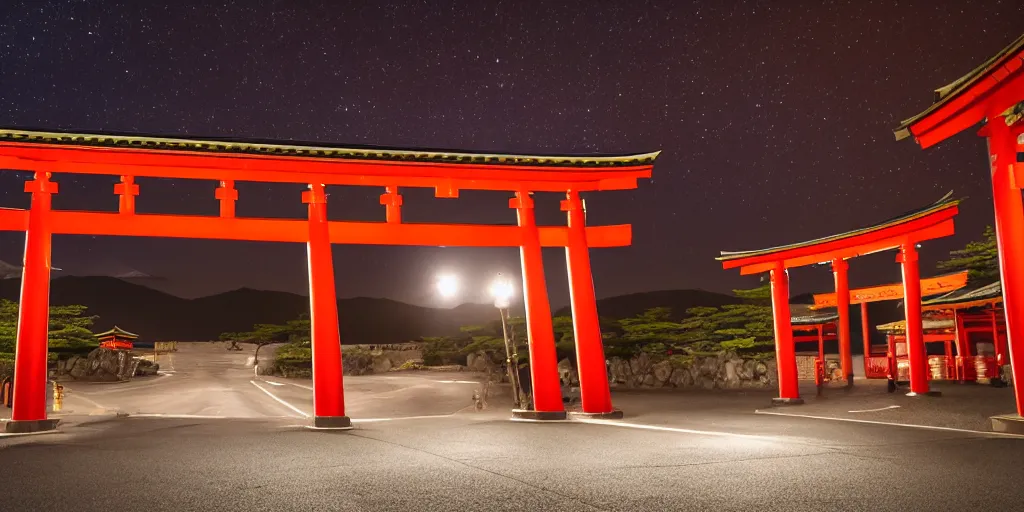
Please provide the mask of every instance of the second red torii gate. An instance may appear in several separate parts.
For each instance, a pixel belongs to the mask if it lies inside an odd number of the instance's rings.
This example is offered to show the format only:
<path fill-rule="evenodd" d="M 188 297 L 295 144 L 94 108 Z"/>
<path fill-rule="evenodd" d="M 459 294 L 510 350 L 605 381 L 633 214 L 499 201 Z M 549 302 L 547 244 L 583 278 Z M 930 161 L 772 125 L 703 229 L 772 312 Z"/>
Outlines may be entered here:
<path fill-rule="evenodd" d="M 929 394 L 921 320 L 921 296 L 917 244 L 923 241 L 954 235 L 953 219 L 958 212 L 958 201 L 948 194 L 936 203 L 872 226 L 819 239 L 766 249 L 740 252 L 723 252 L 717 260 L 721 261 L 724 269 L 738 268 L 745 275 L 769 272 L 770 276 L 780 396 L 773 400 L 777 403 L 799 404 L 803 402 L 799 395 L 789 301 L 788 268 L 831 262 L 834 273 L 839 315 L 839 342 L 846 359 L 841 364 L 848 381 L 852 380 L 852 362 L 849 355 L 849 310 L 848 259 L 885 250 L 898 249 L 897 261 L 902 265 L 906 317 L 908 321 L 908 345 L 911 356 L 911 395 Z"/>
<path fill-rule="evenodd" d="M 53 428 L 55 423 L 46 419 L 46 375 L 51 237 L 55 234 L 174 237 L 306 243 L 308 256 L 313 362 L 313 426 L 328 428 L 349 428 L 345 410 L 332 244 L 499 246 L 520 247 L 535 410 L 522 413 L 535 419 L 565 418 L 540 247 L 565 247 L 583 414 L 618 417 L 611 403 L 589 256 L 589 247 L 630 245 L 630 225 L 587 227 L 581 192 L 634 189 L 639 178 L 649 178 L 657 153 L 627 155 L 542 156 L 307 144 L 284 141 L 226 140 L 0 129 L 0 169 L 35 172 L 24 188 L 32 196 L 29 210 L 0 208 L 0 229 L 27 233 L 17 336 L 13 412 L 5 429 L 18 432 Z M 509 207 L 516 210 L 518 225 L 487 225 L 406 223 L 402 220 L 400 187 L 434 188 L 436 197 L 457 198 L 460 190 L 510 191 Z M 136 214 L 137 177 L 209 180 L 220 183 L 210 198 L 220 201 L 220 216 Z M 306 219 L 239 218 L 235 215 L 236 181 L 307 184 L 301 200 L 308 205 Z M 53 173 L 121 176 L 114 188 L 119 204 L 117 213 L 52 210 L 52 196 L 59 191 Z M 386 211 L 384 222 L 327 221 L 326 185 L 382 186 L 380 201 Z M 566 195 L 560 206 L 567 215 L 567 226 L 538 227 L 535 218 L 532 192 L 559 192 Z"/>

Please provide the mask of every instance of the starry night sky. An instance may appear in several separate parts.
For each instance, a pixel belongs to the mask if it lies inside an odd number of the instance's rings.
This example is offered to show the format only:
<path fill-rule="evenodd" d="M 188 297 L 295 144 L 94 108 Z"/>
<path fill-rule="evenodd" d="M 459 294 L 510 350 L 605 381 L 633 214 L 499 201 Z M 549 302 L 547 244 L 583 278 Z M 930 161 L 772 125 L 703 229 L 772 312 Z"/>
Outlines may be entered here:
<path fill-rule="evenodd" d="M 926 152 L 910 141 L 894 142 L 891 129 L 930 104 L 932 90 L 961 76 L 1014 40 L 1024 23 L 1020 1 L 643 1 L 498 1 L 320 2 L 289 0 L 183 2 L 5 1 L 0 6 L 0 126 L 307 140 L 342 143 L 518 152 L 611 153 L 663 150 L 651 180 L 637 190 L 587 195 L 590 224 L 633 223 L 633 246 L 591 251 L 599 297 L 656 289 L 697 288 L 721 291 L 758 285 L 758 279 L 724 271 L 714 259 L 719 250 L 753 249 L 812 238 L 869 224 L 934 201 L 950 190 L 965 198 L 955 238 L 924 243 L 923 274 L 934 273 L 933 263 L 978 234 L 993 220 L 984 144 L 971 130 Z M 183 296 L 197 296 L 245 286 L 307 293 L 305 247 L 298 244 L 57 236 L 52 261 L 65 274 L 121 274 L 135 270 L 161 279 L 150 284 Z M 519 276 L 517 249 L 334 246 L 339 296 L 384 296 L 424 305 L 439 305 L 432 286 L 437 272 L 457 272 L 471 290 L 463 300 L 483 300 L 483 288 L 496 271 Z M 403 189 L 405 221 L 515 223 L 505 193 L 465 192 L 457 200 L 435 199 L 432 190 Z M 215 183 L 139 178 L 138 211 L 216 215 Z M 238 215 L 304 218 L 299 186 L 241 183 Z M 55 207 L 115 211 L 114 177 L 59 176 Z M 378 188 L 330 187 L 331 219 L 384 220 Z M 853 287 L 900 280 L 893 253 L 853 260 L 850 272 Z M 547 249 L 544 256 L 553 307 L 568 303 L 564 250 Z M 0 206 L 27 207 L 23 173 L 0 171 Z M 794 293 L 831 289 L 831 275 L 826 268 L 803 268 L 792 271 Z M 538 221 L 543 224 L 564 224 L 556 194 L 538 196 Z M 22 233 L 0 233 L 0 261 L 21 263 Z"/>

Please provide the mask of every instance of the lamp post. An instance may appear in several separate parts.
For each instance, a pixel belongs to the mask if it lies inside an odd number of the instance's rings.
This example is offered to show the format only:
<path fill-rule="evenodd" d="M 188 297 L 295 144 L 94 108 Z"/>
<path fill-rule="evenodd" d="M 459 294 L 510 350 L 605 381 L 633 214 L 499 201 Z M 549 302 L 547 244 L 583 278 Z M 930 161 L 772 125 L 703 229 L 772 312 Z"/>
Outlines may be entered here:
<path fill-rule="evenodd" d="M 513 393 L 513 403 L 518 410 L 525 406 L 522 394 L 522 389 L 518 373 L 518 354 L 514 341 L 514 337 L 510 336 L 508 323 L 510 302 L 514 291 L 512 282 L 505 278 L 499 273 L 496 279 L 492 284 L 490 290 L 494 300 L 494 305 L 498 310 L 501 321 L 504 343 L 506 351 L 506 365 Z"/>

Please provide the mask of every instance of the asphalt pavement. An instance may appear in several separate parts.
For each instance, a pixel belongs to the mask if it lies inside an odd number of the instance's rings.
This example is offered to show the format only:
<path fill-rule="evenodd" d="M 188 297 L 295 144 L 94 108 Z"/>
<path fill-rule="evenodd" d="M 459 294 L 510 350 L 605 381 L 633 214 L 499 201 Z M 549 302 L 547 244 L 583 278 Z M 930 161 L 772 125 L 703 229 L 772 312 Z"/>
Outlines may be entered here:
<path fill-rule="evenodd" d="M 790 511 L 816 510 L 1015 510 L 1024 495 L 1019 486 L 1024 439 L 960 430 L 940 430 L 759 414 L 771 392 L 679 393 L 615 392 L 614 401 L 628 414 L 622 422 L 566 422 L 546 424 L 508 421 L 507 405 L 496 399 L 483 413 L 471 409 L 472 375 L 425 372 L 346 378 L 349 413 L 357 421 L 355 430 L 336 432 L 308 430 L 308 382 L 268 378 L 259 381 L 245 365 L 245 354 L 224 353 L 224 359 L 197 361 L 181 353 L 168 374 L 125 385 L 71 385 L 81 401 L 136 414 L 121 418 L 99 415 L 57 433 L 0 439 L 0 510 L 102 511 L 239 510 L 307 511 L 318 510 L 618 510 L 629 511 L 698 510 Z"/>

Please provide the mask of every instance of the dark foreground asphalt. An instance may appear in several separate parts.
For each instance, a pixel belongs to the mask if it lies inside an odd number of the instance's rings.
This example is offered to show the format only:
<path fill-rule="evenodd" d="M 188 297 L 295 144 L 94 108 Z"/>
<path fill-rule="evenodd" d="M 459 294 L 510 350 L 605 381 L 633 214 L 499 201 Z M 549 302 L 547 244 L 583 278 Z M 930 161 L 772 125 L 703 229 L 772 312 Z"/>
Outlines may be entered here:
<path fill-rule="evenodd" d="M 62 433 L 0 440 L 0 510 L 21 511 L 194 511 L 503 510 L 531 511 L 612 510 L 632 511 L 695 510 L 793 511 L 848 510 L 1021 510 L 1024 440 L 960 433 L 760 415 L 708 408 L 683 429 L 659 430 L 584 423 L 539 424 L 506 422 L 500 412 L 462 413 L 451 417 L 366 423 L 349 432 L 306 431 L 293 419 L 198 420 L 157 418 L 127 418 L 77 426 Z M 764 437 L 732 435 L 738 430 Z"/>
<path fill-rule="evenodd" d="M 621 423 L 518 423 L 508 421 L 511 397 L 493 396 L 484 412 L 475 412 L 470 398 L 480 376 L 415 372 L 345 378 L 347 409 L 358 427 L 345 433 L 306 430 L 312 399 L 310 382 L 256 377 L 246 363 L 250 354 L 227 351 L 214 343 L 186 347 L 161 361 L 165 374 L 124 384 L 69 383 L 62 432 L 22 437 L 0 437 L 0 511 L 405 511 L 564 511 L 587 510 L 657 511 L 683 510 L 744 511 L 927 511 L 1024 510 L 1024 439 L 985 434 L 988 415 L 1013 411 L 1012 394 L 982 387 L 946 387 L 943 398 L 923 400 L 884 393 L 866 383 L 851 392 L 830 390 L 821 399 L 804 389 L 807 405 L 774 409 L 767 407 L 774 390 L 665 393 L 615 390 L 613 401 L 628 414 Z M 948 430 L 931 430 L 906 425 L 935 425 Z M 132 415 L 113 419 L 113 412 Z"/>

